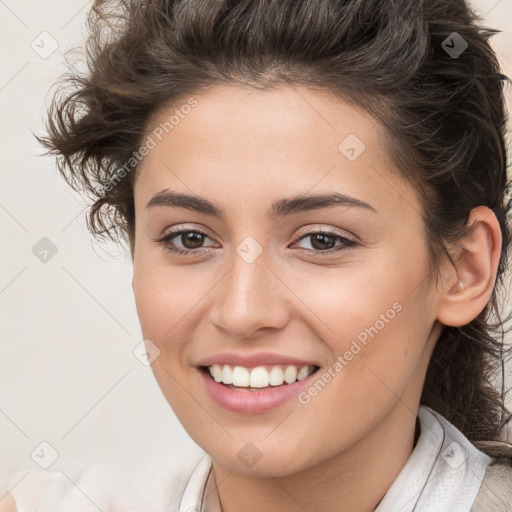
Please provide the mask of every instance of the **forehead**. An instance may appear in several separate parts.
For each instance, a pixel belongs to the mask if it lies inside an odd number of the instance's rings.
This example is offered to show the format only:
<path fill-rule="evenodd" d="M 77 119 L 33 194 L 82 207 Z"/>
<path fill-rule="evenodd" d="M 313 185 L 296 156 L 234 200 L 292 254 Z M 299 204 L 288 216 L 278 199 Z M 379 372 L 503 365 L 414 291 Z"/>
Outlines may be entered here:
<path fill-rule="evenodd" d="M 136 194 L 147 202 L 156 193 L 168 188 L 197 193 L 203 196 L 213 195 L 231 201 L 246 203 L 248 195 L 257 201 L 270 195 L 303 194 L 309 191 L 326 191 L 338 187 L 337 191 L 363 199 L 388 192 L 387 198 L 404 199 L 404 193 L 411 194 L 410 186 L 400 178 L 387 153 L 384 130 L 370 114 L 326 91 L 314 91 L 300 87 L 283 86 L 272 89 L 260 90 L 244 87 L 218 85 L 206 91 L 183 98 L 154 115 L 147 126 L 147 135 L 153 142 L 153 146 L 139 166 L 135 188 Z"/>
<path fill-rule="evenodd" d="M 194 141 L 196 151 L 212 146 L 236 149 L 244 142 L 244 152 L 253 149 L 255 154 L 261 143 L 270 148 L 278 144 L 283 152 L 291 146 L 296 151 L 298 145 L 304 147 L 303 143 L 309 141 L 305 148 L 309 149 L 314 142 L 320 151 L 329 145 L 337 148 L 337 144 L 350 134 L 357 136 L 375 150 L 383 133 L 377 122 L 368 112 L 339 98 L 329 91 L 321 90 L 314 91 L 304 87 L 283 85 L 270 89 L 261 90 L 243 86 L 216 85 L 203 92 L 180 98 L 169 107 L 159 110 L 148 122 L 148 133 L 155 132 L 158 141 L 171 133 Z M 322 139 L 326 144 L 317 146 Z M 188 107 L 193 100 L 196 106 Z"/>

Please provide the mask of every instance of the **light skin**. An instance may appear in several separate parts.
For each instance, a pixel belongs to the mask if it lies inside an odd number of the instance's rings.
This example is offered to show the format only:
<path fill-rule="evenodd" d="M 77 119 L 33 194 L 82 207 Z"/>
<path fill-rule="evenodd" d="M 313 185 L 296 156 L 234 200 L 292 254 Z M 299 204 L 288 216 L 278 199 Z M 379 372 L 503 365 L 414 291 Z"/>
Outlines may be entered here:
<path fill-rule="evenodd" d="M 199 104 L 159 141 L 139 166 L 134 185 L 136 217 L 133 288 L 143 335 L 162 351 L 151 366 L 161 390 L 190 436 L 211 456 L 223 512 L 333 510 L 373 511 L 398 475 L 413 450 L 415 423 L 428 363 L 443 325 L 466 325 L 481 312 L 492 295 L 502 238 L 496 216 L 484 206 L 472 210 L 470 235 L 450 248 L 455 264 L 443 259 L 438 276 L 430 271 L 419 198 L 414 188 L 400 176 L 388 157 L 383 130 L 369 114 L 326 92 L 288 86 L 263 91 L 221 84 L 193 96 Z M 397 302 L 402 308 L 306 406 L 295 398 L 266 413 L 242 414 L 225 410 L 208 396 L 196 365 L 202 358 L 223 352 L 274 352 L 315 362 L 324 373 L 362 331 L 374 324 Z M 270 218 L 266 214 L 275 201 L 300 195 L 330 194 L 336 192 L 372 206 L 343 204 Z M 180 207 L 147 204 L 165 190 L 204 198 L 224 209 L 224 218 Z M 196 252 L 182 256 L 171 252 L 156 240 L 181 228 L 207 234 L 192 244 L 178 234 L 167 245 Z M 367 148 L 352 162 L 338 150 L 340 142 L 354 133 Z M 235 250 L 250 235 L 263 250 L 255 261 L 249 264 Z M 236 455 L 248 441 L 257 447 L 262 457 L 251 468 L 243 464 Z M 178 104 L 156 114 L 148 125 L 148 133 L 171 116 Z M 321 230 L 335 235 L 323 241 L 313 235 Z"/>

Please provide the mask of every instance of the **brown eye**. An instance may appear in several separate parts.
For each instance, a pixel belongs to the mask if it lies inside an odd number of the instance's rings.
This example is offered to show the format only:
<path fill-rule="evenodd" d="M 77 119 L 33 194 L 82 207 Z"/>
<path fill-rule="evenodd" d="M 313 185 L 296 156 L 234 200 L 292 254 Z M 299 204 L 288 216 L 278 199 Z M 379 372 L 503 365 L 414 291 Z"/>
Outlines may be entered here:
<path fill-rule="evenodd" d="M 204 236 L 203 234 L 196 232 L 188 231 L 190 232 L 182 232 L 180 236 L 180 241 L 186 249 L 195 249 L 200 248 L 203 242 Z"/>
<path fill-rule="evenodd" d="M 333 248 L 337 239 L 332 235 L 322 233 L 318 233 L 313 235 L 310 235 L 312 247 L 316 250 L 320 250 L 320 251 Z"/>
<path fill-rule="evenodd" d="M 298 242 L 309 239 L 311 248 L 307 250 L 320 253 L 330 253 L 345 249 L 357 245 L 355 241 L 335 233 L 320 231 L 318 232 L 311 232 L 299 238 Z M 341 242 L 337 245 L 336 247 L 336 242 Z"/>
<path fill-rule="evenodd" d="M 206 238 L 209 238 L 207 234 L 197 230 L 187 230 L 181 230 L 169 233 L 155 241 L 161 244 L 167 250 L 174 253 L 181 254 L 199 253 L 201 249 L 206 249 L 203 245 Z"/>

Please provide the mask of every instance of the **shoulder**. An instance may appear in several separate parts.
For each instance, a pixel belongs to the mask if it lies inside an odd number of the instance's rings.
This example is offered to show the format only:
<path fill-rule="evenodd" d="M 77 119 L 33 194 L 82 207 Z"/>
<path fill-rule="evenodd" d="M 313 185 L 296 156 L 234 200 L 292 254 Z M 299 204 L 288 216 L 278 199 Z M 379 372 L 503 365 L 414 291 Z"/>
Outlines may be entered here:
<path fill-rule="evenodd" d="M 169 512 L 177 511 L 182 497 L 192 475 L 201 462 L 208 462 L 208 457 L 203 453 L 180 459 L 170 456 L 154 456 L 128 464 L 110 463 L 94 464 L 81 468 L 55 471 L 31 470 L 19 470 L 0 479 L 0 512 L 26 512 L 36 510 L 40 512 L 62 512 L 71 510 L 113 512 L 148 511 L 165 510 Z M 5 493 L 9 494 L 2 500 Z"/>
<path fill-rule="evenodd" d="M 499 441 L 474 441 L 476 447 L 491 456 L 492 460 L 488 466 L 478 494 L 471 512 L 485 512 L 489 510 L 496 512 L 512 512 L 512 444 Z"/>

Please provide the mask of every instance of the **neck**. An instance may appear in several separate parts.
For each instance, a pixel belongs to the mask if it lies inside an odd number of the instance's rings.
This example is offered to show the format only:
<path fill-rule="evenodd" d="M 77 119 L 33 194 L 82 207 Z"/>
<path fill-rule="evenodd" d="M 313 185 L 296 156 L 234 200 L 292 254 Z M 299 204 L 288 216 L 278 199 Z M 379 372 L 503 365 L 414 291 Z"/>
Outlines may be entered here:
<path fill-rule="evenodd" d="M 350 447 L 319 464 L 288 476 L 282 477 L 257 478 L 233 473 L 213 462 L 213 471 L 223 512 L 259 512 L 263 510 L 270 512 L 295 512 L 307 510 L 321 510 L 327 512 L 346 510 L 362 512 L 373 512 L 400 472 L 411 454 L 416 442 L 416 415 L 410 411 L 416 411 L 418 407 L 408 407 L 399 401 L 389 414 L 383 419 L 378 421 L 374 428 Z"/>

